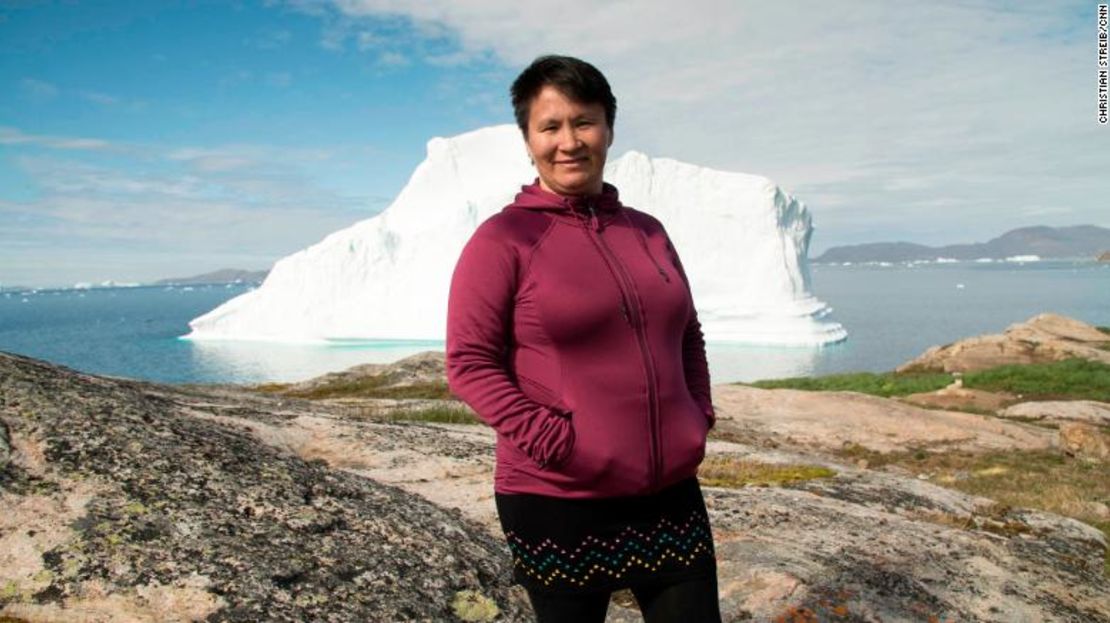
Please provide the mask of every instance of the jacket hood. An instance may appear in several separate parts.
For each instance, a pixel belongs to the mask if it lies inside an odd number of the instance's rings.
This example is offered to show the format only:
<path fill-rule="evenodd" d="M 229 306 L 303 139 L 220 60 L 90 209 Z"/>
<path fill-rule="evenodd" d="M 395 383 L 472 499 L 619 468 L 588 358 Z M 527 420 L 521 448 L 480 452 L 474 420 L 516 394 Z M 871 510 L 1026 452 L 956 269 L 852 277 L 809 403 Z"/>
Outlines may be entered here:
<path fill-rule="evenodd" d="M 521 209 L 551 211 L 555 216 L 572 219 L 583 226 L 599 230 L 619 214 L 622 207 L 616 187 L 604 181 L 601 194 L 580 196 L 562 195 L 541 188 L 538 178 L 531 184 L 523 186 L 507 209 Z"/>
<path fill-rule="evenodd" d="M 569 196 L 561 195 L 542 189 L 538 179 L 531 184 L 523 186 L 510 207 L 517 208 L 574 212 L 586 212 L 591 205 L 598 212 L 615 212 L 619 210 L 621 205 L 616 187 L 608 183 L 603 183 L 603 188 L 601 193 L 597 195 L 577 196 Z"/>

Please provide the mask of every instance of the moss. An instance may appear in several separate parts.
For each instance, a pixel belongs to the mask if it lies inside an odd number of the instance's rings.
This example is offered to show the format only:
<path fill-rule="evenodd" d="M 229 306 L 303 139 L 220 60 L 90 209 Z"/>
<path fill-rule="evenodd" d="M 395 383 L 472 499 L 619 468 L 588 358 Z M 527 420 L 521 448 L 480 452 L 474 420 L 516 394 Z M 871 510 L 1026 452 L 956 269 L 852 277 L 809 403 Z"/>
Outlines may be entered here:
<path fill-rule="evenodd" d="M 1007 518 L 1012 509 L 1010 505 L 996 502 L 986 508 L 981 510 L 975 515 L 977 519 L 981 518 L 977 523 L 977 528 L 1004 536 L 1011 537 L 1021 534 L 1033 533 L 1032 527 L 1021 521 Z"/>
<path fill-rule="evenodd" d="M 1004 391 L 1020 395 L 1026 400 L 1081 399 L 1103 401 L 1110 401 L 1110 365 L 1082 359 L 1074 358 L 1066 360 L 1042 364 L 1007 365 L 963 374 L 963 382 L 965 387 L 990 391 Z"/>
<path fill-rule="evenodd" d="M 698 476 L 701 483 L 707 486 L 730 487 L 736 488 L 746 486 L 775 486 L 801 481 L 835 476 L 836 472 L 823 466 L 796 464 L 778 464 L 766 463 L 729 456 L 714 456 L 705 460 L 699 469 Z"/>
<path fill-rule="evenodd" d="M 783 388 L 813 391 L 852 391 L 885 397 L 897 396 L 938 390 L 950 384 L 952 380 L 951 375 L 940 373 L 918 373 L 910 374 L 861 372 L 814 377 L 798 377 L 782 379 L 762 380 L 750 384 L 762 389 L 776 389 Z"/>
<path fill-rule="evenodd" d="M 472 622 L 486 622 L 494 620 L 500 612 L 498 607 L 492 599 L 483 595 L 479 591 L 463 590 L 456 593 L 452 602 L 452 609 L 457 617 L 463 621 Z"/>
<path fill-rule="evenodd" d="M 63 564 L 61 572 L 63 577 L 68 578 L 76 577 L 80 572 L 83 566 L 83 557 L 73 557 L 69 558 L 66 558 Z"/>
<path fill-rule="evenodd" d="M 141 515 L 145 514 L 149 512 L 146 506 L 141 503 L 136 501 L 137 502 L 132 502 L 126 505 L 123 510 L 130 515 Z"/>
<path fill-rule="evenodd" d="M 30 476 L 30 493 L 37 495 L 48 495 L 56 492 L 60 490 L 60 487 L 58 483 L 53 481 L 41 479 L 35 476 Z"/>
<path fill-rule="evenodd" d="M 910 514 L 917 519 L 956 528 L 968 530 L 981 530 L 1009 538 L 1022 534 L 1034 533 L 1033 528 L 1024 522 L 1007 518 L 1006 514 L 1011 510 L 1009 506 L 1001 504 L 995 504 L 982 511 L 977 512 L 964 516 L 937 510 L 917 511 Z"/>
<path fill-rule="evenodd" d="M 907 450 L 894 452 L 878 452 L 854 442 L 832 452 L 837 457 L 855 462 L 861 459 L 865 460 L 870 468 L 876 468 L 887 465 L 898 464 L 920 469 L 922 462 L 927 461 L 936 454 L 928 450 L 929 445 L 915 446 L 909 446 Z M 947 442 L 938 442 L 936 446 L 940 446 Z"/>
<path fill-rule="evenodd" d="M 8 580 L 0 589 L 0 601 L 10 601 L 18 599 L 21 595 L 21 589 L 19 583 L 13 580 Z"/>
<path fill-rule="evenodd" d="M 483 422 L 470 411 L 461 407 L 450 405 L 435 406 L 417 409 L 401 409 L 392 411 L 382 418 L 388 421 L 413 421 L 464 424 L 479 424 Z"/>
<path fill-rule="evenodd" d="M 302 607 L 308 607 L 319 606 L 325 604 L 329 601 L 329 597 L 325 595 L 317 593 L 301 593 L 296 596 L 293 602 Z"/>
<path fill-rule="evenodd" d="M 449 399 L 453 397 L 445 381 L 423 382 L 399 385 L 392 379 L 386 376 L 369 376 L 353 379 L 343 379 L 326 382 L 309 389 L 295 390 L 285 384 L 264 384 L 251 387 L 254 391 L 277 394 L 313 400 L 343 398 L 425 399 Z"/>
<path fill-rule="evenodd" d="M 997 392 L 1002 391 L 1020 395 L 1026 400 L 1079 399 L 1110 401 L 1110 365 L 1076 358 L 1052 363 L 1007 365 L 961 374 L 965 388 Z M 767 389 L 787 388 L 814 391 L 852 391 L 884 397 L 888 397 L 935 391 L 952 383 L 952 376 L 944 373 L 888 373 L 856 373 L 756 381 L 752 386 Z"/>

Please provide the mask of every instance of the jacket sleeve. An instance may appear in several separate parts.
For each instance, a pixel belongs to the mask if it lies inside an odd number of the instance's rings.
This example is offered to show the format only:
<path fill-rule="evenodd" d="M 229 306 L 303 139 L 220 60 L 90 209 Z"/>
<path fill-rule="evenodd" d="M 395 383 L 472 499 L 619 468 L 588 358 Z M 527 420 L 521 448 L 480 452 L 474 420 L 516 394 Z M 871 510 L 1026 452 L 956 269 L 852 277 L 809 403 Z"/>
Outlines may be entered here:
<path fill-rule="evenodd" d="M 556 467 L 569 457 L 574 441 L 574 432 L 569 421 L 570 413 L 537 403 L 524 394 L 514 382 L 508 368 L 511 322 L 521 263 L 517 251 L 481 226 L 463 248 L 452 277 L 448 302 L 446 345 L 446 366 L 449 389 L 475 411 L 480 418 L 543 468 Z"/>
<path fill-rule="evenodd" d="M 689 282 L 681 261 L 673 244 L 668 235 L 667 240 L 667 249 L 676 268 L 690 294 L 690 314 L 684 332 L 682 346 L 684 372 L 688 388 L 707 419 L 711 429 L 715 424 L 715 414 L 711 397 L 711 386 L 703 334 L 694 304 Z"/>

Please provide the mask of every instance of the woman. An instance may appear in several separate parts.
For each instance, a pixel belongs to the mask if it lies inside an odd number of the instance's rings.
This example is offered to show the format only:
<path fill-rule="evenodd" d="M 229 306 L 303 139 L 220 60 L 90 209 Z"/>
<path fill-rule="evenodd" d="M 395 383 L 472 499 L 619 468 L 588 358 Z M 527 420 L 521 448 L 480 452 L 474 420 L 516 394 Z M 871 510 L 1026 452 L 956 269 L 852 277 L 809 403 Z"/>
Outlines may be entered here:
<path fill-rule="evenodd" d="M 571 57 L 539 57 L 514 81 L 511 91 L 517 121 L 538 176 L 511 204 L 479 226 L 461 253 L 452 280 L 447 321 L 447 371 L 450 388 L 497 432 L 495 498 L 500 521 L 513 556 L 515 580 L 525 587 L 540 621 L 604 621 L 612 590 L 630 587 L 647 621 L 719 621 L 716 568 L 710 525 L 696 475 L 714 419 L 703 339 L 682 265 L 662 225 L 655 218 L 619 203 L 617 189 L 603 181 L 604 166 L 613 135 L 616 101 L 604 76 L 592 65 Z"/>

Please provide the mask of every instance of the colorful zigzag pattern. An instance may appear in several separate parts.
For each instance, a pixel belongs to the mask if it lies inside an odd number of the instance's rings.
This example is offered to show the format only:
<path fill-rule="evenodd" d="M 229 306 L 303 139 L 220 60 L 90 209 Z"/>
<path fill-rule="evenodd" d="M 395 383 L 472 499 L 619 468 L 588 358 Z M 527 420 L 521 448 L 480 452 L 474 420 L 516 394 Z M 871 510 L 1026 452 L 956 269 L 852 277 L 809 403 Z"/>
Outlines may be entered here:
<path fill-rule="evenodd" d="M 591 579 L 605 577 L 618 579 L 636 567 L 655 572 L 671 565 L 689 566 L 700 556 L 713 556 L 712 536 L 707 520 L 701 513 L 693 512 L 681 526 L 663 517 L 654 528 L 645 533 L 627 526 L 617 537 L 602 539 L 588 534 L 577 547 L 562 546 L 547 538 L 538 544 L 530 544 L 513 532 L 505 532 L 515 564 L 528 575 L 548 586 L 556 585 L 587 586 Z"/>

